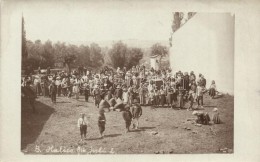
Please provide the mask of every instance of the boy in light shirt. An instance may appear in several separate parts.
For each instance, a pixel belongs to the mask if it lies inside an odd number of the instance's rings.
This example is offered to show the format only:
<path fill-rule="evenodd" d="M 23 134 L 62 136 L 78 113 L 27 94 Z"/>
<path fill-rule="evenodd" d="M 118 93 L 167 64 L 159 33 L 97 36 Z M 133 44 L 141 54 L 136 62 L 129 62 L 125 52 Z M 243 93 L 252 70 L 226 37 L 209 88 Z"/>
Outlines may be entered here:
<path fill-rule="evenodd" d="M 76 125 L 80 128 L 81 142 L 83 139 L 83 135 L 85 140 L 86 139 L 87 129 L 87 125 L 88 127 L 89 123 L 84 113 L 82 113 L 81 112 L 80 117 L 78 120 L 78 124 Z"/>

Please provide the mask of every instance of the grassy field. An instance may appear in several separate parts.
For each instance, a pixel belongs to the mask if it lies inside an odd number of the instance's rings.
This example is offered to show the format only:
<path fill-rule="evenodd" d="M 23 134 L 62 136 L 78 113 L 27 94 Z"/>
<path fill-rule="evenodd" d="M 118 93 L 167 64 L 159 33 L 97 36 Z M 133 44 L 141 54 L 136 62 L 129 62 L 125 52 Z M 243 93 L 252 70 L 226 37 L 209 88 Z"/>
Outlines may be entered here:
<path fill-rule="evenodd" d="M 208 112 L 211 118 L 213 108 L 218 107 L 220 113 L 220 117 L 223 123 L 216 125 L 203 125 L 200 127 L 194 125 L 193 121 L 188 121 L 189 118 L 194 118 L 191 111 L 181 110 L 175 110 L 168 108 L 161 108 L 151 109 L 149 106 L 143 107 L 143 115 L 140 120 L 140 129 L 125 133 L 125 127 L 121 112 L 114 111 L 105 113 L 107 121 L 104 139 L 99 139 L 99 134 L 97 122 L 98 116 L 98 110 L 94 107 L 92 97 L 88 103 L 84 101 L 83 96 L 81 96 L 79 101 L 58 96 L 56 104 L 51 103 L 51 99 L 42 97 L 37 98 L 36 103 L 37 114 L 33 114 L 29 105 L 26 100 L 22 100 L 21 150 L 26 154 L 96 154 L 103 153 L 107 154 L 111 153 L 120 154 L 163 154 L 167 154 L 171 153 L 175 154 L 194 153 L 221 153 L 225 152 L 229 153 L 233 153 L 234 103 L 234 97 L 227 95 L 217 99 L 210 99 L 207 94 L 204 98 L 204 111 Z M 88 129 L 87 140 L 80 141 L 79 129 L 77 126 L 77 122 L 80 113 L 86 113 L 90 122 Z M 226 147 L 226 151 L 220 150 Z"/>

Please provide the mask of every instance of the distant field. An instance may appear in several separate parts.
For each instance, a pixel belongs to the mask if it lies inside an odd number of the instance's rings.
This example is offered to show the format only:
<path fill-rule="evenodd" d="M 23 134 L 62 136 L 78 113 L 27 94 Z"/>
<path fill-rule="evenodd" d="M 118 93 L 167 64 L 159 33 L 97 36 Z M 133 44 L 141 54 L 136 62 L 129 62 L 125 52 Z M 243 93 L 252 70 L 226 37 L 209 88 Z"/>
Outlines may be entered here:
<path fill-rule="evenodd" d="M 121 112 L 108 112 L 106 114 L 107 121 L 104 140 L 99 138 L 97 122 L 98 114 L 97 108 L 94 107 L 92 100 L 87 103 L 83 100 L 83 95 L 78 102 L 74 99 L 70 99 L 63 97 L 57 97 L 57 104 L 51 104 L 50 98 L 38 97 L 36 105 L 38 114 L 32 114 L 29 106 L 26 101 L 22 100 L 22 123 L 21 146 L 22 152 L 29 154 L 36 154 L 37 148 L 41 150 L 40 154 L 59 153 L 62 149 L 64 154 L 69 153 L 69 154 L 103 153 L 130 154 L 136 154 L 171 153 L 175 154 L 190 153 L 220 153 L 222 148 L 229 148 L 233 153 L 234 109 L 234 96 L 225 95 L 221 98 L 211 100 L 207 95 L 205 98 L 205 111 L 212 115 L 212 111 L 214 107 L 218 107 L 223 124 L 215 125 L 208 125 L 200 127 L 194 125 L 191 121 L 186 120 L 190 118 L 194 118 L 191 111 L 181 110 L 175 110 L 168 108 L 160 108 L 152 109 L 149 107 L 143 107 L 143 115 L 140 121 L 140 130 L 124 133 L 125 129 L 124 123 Z M 79 141 L 80 137 L 77 125 L 77 120 L 81 112 L 86 113 L 90 121 L 90 126 L 88 129 L 87 140 L 83 142 Z M 189 128 L 190 130 L 184 129 Z"/>

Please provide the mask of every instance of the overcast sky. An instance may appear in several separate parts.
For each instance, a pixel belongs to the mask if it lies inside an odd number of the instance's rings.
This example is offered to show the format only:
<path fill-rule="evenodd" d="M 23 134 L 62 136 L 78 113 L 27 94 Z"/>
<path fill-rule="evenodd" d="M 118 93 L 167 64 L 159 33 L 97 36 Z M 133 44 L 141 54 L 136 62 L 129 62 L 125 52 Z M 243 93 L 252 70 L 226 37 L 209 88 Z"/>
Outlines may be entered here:
<path fill-rule="evenodd" d="M 49 39 L 54 42 L 59 41 L 71 42 L 94 41 L 119 40 L 133 39 L 144 40 L 168 40 L 171 32 L 172 16 L 172 12 L 169 6 L 155 2 L 129 3 L 127 1 L 121 2 L 92 2 L 68 3 L 61 3 L 57 4 L 52 2 L 38 3 L 34 2 L 22 4 L 22 10 L 25 21 L 25 27 L 28 39 L 33 41 L 38 39 L 45 41 Z"/>

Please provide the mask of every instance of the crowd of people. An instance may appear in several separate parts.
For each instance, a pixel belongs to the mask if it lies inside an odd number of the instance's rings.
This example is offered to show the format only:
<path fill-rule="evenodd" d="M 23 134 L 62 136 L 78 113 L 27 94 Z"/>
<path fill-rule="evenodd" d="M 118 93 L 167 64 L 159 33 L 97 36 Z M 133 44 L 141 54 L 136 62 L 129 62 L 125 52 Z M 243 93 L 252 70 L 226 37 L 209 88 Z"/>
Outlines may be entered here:
<path fill-rule="evenodd" d="M 213 79 L 210 86 L 206 88 L 207 82 L 205 78 L 201 73 L 197 77 L 194 72 L 184 72 L 179 71 L 173 74 L 171 69 L 154 70 L 153 68 L 148 69 L 144 66 L 140 66 L 136 65 L 129 69 L 118 67 L 115 71 L 111 68 L 107 67 L 102 68 L 99 72 L 96 72 L 79 67 L 70 73 L 62 71 L 51 74 L 51 70 L 48 68 L 45 74 L 41 74 L 41 70 L 38 70 L 38 74 L 25 76 L 22 80 L 22 95 L 27 97 L 29 100 L 34 112 L 35 112 L 34 100 L 39 96 L 49 97 L 52 102 L 56 104 L 56 96 L 61 97 L 66 97 L 70 98 L 74 96 L 77 101 L 80 95 L 84 95 L 85 101 L 89 103 L 89 97 L 92 96 L 94 101 L 94 105 L 99 109 L 99 115 L 98 124 L 101 137 L 103 137 L 103 133 L 105 129 L 105 122 L 106 120 L 104 115 L 105 109 L 123 111 L 123 117 L 126 123 L 126 130 L 128 131 L 132 121 L 134 121 L 134 128 L 138 129 L 138 119 L 142 114 L 142 110 L 141 106 L 145 106 L 149 105 L 153 108 L 164 107 L 169 107 L 173 109 L 186 109 L 191 111 L 198 108 L 203 109 L 203 96 L 208 92 L 212 99 L 217 95 L 216 83 Z M 77 125 L 80 127 L 81 137 L 85 136 L 87 121 L 82 113 Z M 200 123 L 202 118 L 199 112 L 194 111 L 193 115 L 197 115 Z M 197 102 L 197 106 L 193 105 Z"/>

